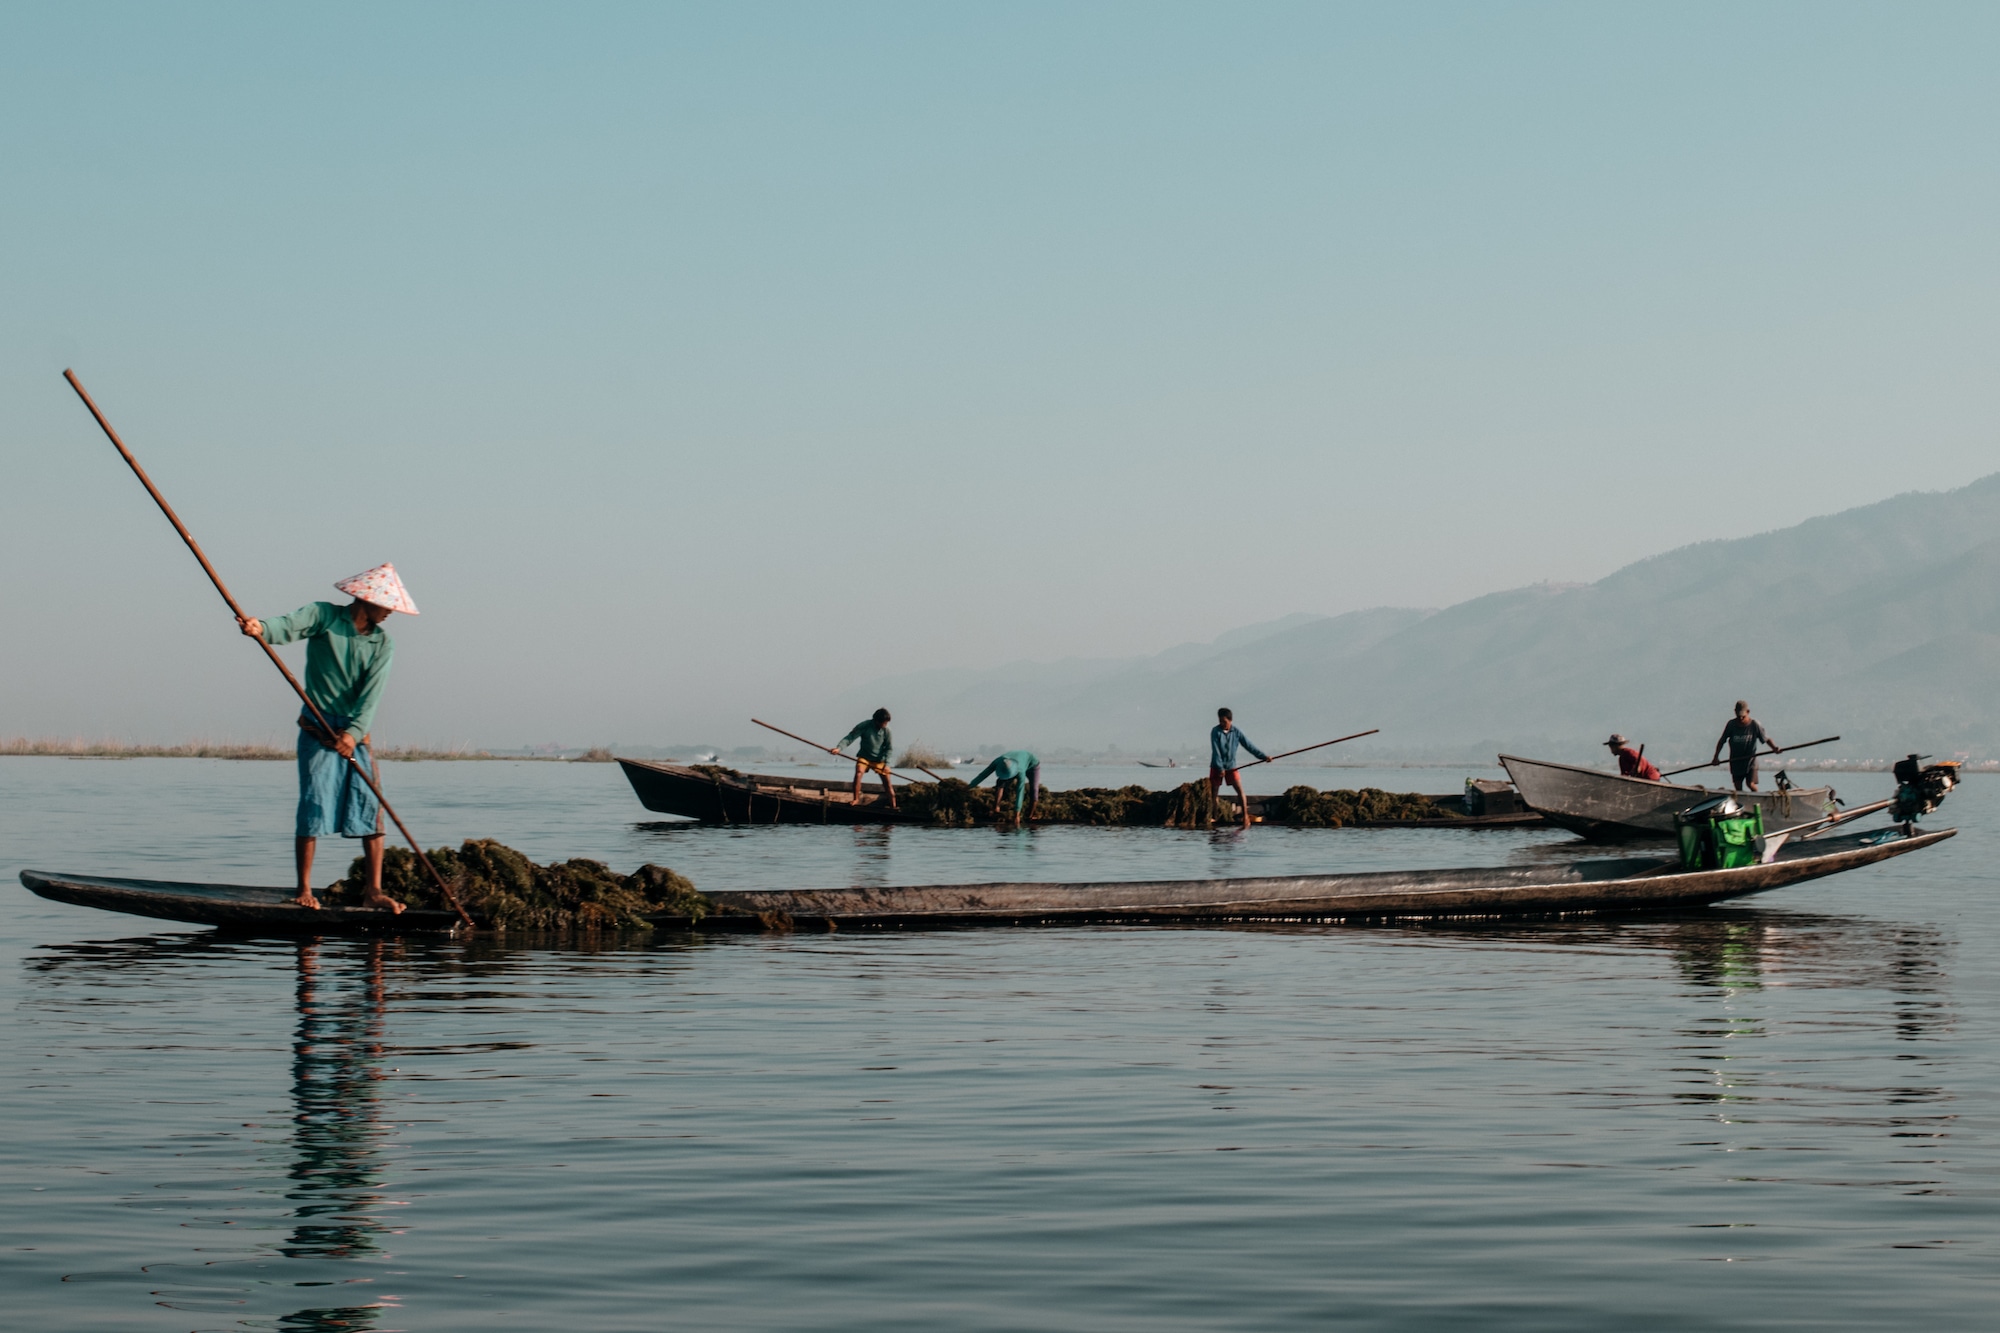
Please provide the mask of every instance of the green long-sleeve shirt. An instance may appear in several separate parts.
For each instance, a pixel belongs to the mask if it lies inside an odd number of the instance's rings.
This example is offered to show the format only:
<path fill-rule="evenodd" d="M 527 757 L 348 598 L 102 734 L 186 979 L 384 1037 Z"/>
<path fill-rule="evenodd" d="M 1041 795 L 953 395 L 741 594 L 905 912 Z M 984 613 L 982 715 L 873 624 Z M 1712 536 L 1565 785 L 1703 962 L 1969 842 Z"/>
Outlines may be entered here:
<path fill-rule="evenodd" d="M 837 744 L 836 749 L 842 748 L 852 741 L 859 740 L 858 757 L 872 762 L 887 763 L 893 750 L 889 728 L 870 719 L 859 723 Z"/>
<path fill-rule="evenodd" d="M 1030 752 L 1018 750 L 1003 753 L 995 757 L 968 785 L 976 788 L 989 774 L 995 777 L 996 789 L 1008 781 L 1025 777 L 1032 770 L 1040 766 L 1038 758 Z M 1019 815 L 1024 805 L 1027 783 L 1023 781 L 1017 784 L 1014 794 L 1015 815 Z"/>
<path fill-rule="evenodd" d="M 357 632 L 350 607 L 319 601 L 281 618 L 263 620 L 264 640 L 274 646 L 305 638 L 307 647 L 303 682 L 309 699 L 332 721 L 335 716 L 347 719 L 345 731 L 357 740 L 369 734 L 393 657 L 393 642 L 379 625 L 367 633 Z"/>

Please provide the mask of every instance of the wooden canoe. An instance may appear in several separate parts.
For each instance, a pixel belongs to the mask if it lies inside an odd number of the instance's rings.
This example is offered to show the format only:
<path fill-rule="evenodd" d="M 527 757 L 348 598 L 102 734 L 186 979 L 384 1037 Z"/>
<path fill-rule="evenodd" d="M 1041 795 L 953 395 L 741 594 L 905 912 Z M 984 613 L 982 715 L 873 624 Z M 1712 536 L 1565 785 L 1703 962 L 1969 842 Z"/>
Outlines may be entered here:
<path fill-rule="evenodd" d="M 1749 895 L 1864 866 L 1941 842 L 1957 831 L 1948 829 L 1909 836 L 1894 828 L 1784 845 L 1770 864 L 1711 871 L 1685 871 L 1677 858 L 1629 857 L 1522 866 L 1275 877 L 1088 883 L 1003 883 L 716 892 L 708 895 L 716 913 L 701 920 L 662 916 L 653 923 L 664 928 L 735 931 L 787 928 L 829 929 L 1191 922 L 1330 922 L 1393 919 L 1474 919 L 1678 909 Z M 306 934 L 450 931 L 452 913 L 411 910 L 399 916 L 356 908 L 309 910 L 292 905 L 289 890 L 127 879 L 22 871 L 22 883 L 44 898 L 113 911 L 259 933 Z"/>
<path fill-rule="evenodd" d="M 1528 807 L 1546 816 L 1549 822 L 1598 840 L 1677 837 L 1674 815 L 1721 794 L 1726 790 L 1649 781 L 1583 767 L 1502 755 L 1498 758 Z M 1744 806 L 1756 805 L 1762 812 L 1765 830 L 1775 832 L 1823 819 L 1834 792 L 1829 786 L 1779 791 L 1733 793 Z"/>
<path fill-rule="evenodd" d="M 713 823 L 734 825 L 801 824 L 922 823 L 924 817 L 889 808 L 882 800 L 878 777 L 868 777 L 859 804 L 852 797 L 852 779 L 823 779 L 747 773 L 710 766 L 701 767 L 621 758 L 617 760 L 641 804 L 650 811 Z M 1504 815 L 1385 821 L 1360 821 L 1346 827 L 1498 829 L 1546 827 L 1546 819 L 1531 811 Z M 1273 796 L 1248 796 L 1252 819 L 1263 820 Z M 1430 798 L 1447 810 L 1464 810 L 1463 798 L 1456 794 Z"/>

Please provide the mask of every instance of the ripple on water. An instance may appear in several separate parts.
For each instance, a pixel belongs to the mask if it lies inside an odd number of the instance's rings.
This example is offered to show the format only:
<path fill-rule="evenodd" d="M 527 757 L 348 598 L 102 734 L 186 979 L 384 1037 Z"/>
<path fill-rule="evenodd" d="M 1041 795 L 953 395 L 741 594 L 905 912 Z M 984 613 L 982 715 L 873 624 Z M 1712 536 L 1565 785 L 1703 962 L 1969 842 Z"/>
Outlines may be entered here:
<path fill-rule="evenodd" d="M 1416 1328 L 1777 1327 L 1983 1326 L 1994 1293 L 1995 924 L 1982 879 L 1983 791 L 1973 783 L 1964 837 L 1930 854 L 1748 904 L 1661 918 L 1460 927 L 1081 929 L 600 942 L 590 947 L 440 941 L 283 943 L 164 931 L 24 898 L 2 937 L 8 1246 L 0 1261 L 13 1319 L 28 1327 L 390 1329 L 721 1327 L 760 1328 Z M 1393 841 L 1123 839 L 955 844 L 898 832 L 886 853 L 897 876 L 962 856 L 982 878 L 1004 864 L 1246 864 L 1304 856 L 1394 860 Z M 748 876 L 843 876 L 859 863 L 850 831 L 752 842 L 677 831 L 657 837 Z M 1424 860 L 1564 854 L 1543 837 L 1419 839 Z M 569 848 L 632 861 L 652 837 L 624 810 Z M 64 850 L 61 819 L 24 829 L 17 801 L 4 830 L 26 864 Z M 474 810 L 493 792 L 488 775 L 452 798 Z M 163 834 L 141 820 L 121 858 Z M 493 801 L 533 809 L 530 788 Z"/>

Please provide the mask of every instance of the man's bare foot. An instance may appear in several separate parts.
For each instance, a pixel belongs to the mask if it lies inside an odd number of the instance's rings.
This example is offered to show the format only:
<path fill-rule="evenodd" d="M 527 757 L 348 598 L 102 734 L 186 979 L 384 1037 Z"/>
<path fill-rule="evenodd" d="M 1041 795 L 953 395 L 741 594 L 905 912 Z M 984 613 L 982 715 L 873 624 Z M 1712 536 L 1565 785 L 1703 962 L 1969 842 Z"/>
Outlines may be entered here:
<path fill-rule="evenodd" d="M 384 894 L 378 892 L 365 898 L 362 904 L 364 908 L 389 911 L 393 914 L 399 914 L 406 910 L 404 904 Z"/>
<path fill-rule="evenodd" d="M 298 895 L 294 901 L 296 905 L 309 910 L 319 910 L 321 905 L 317 898 L 309 889 Z"/>

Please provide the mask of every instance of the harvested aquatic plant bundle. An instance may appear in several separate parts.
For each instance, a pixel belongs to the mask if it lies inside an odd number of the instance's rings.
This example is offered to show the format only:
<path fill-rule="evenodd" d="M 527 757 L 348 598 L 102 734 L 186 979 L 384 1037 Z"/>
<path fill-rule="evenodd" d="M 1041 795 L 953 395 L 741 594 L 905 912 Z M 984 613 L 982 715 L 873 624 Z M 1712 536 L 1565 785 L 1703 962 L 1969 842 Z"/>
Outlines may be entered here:
<path fill-rule="evenodd" d="M 1415 793 L 1396 794 L 1373 788 L 1354 790 L 1321 791 L 1300 784 L 1289 789 L 1271 803 L 1268 817 L 1280 822 L 1307 827 L 1339 828 L 1361 822 L 1417 820 L 1449 817 L 1452 812 L 1437 805 L 1430 797 Z"/>
<path fill-rule="evenodd" d="M 945 778 L 937 782 L 912 784 L 898 793 L 905 811 L 926 819 L 932 824 L 950 827 L 962 827 L 992 820 L 995 816 L 995 793 L 990 790 L 973 788 L 961 779 Z"/>
<path fill-rule="evenodd" d="M 672 914 L 698 920 L 710 913 L 709 903 L 686 878 L 665 867 L 647 864 L 630 875 L 617 875 L 602 862 L 579 858 L 539 866 L 522 853 L 489 839 L 467 840 L 459 849 L 439 848 L 429 853 L 430 860 L 471 913 L 493 928 L 589 932 L 604 930 L 649 928 L 648 915 Z M 393 846 L 384 852 L 383 889 L 414 909 L 448 907 L 411 852 Z M 330 905 L 359 903 L 366 873 L 365 858 L 356 857 L 345 880 L 338 881 L 321 895 Z"/>
<path fill-rule="evenodd" d="M 1213 794 L 1206 780 L 1198 780 L 1161 792 L 1134 784 L 1119 788 L 1043 789 L 1037 820 L 1038 824 L 1203 829 L 1241 818 L 1233 800 Z M 1265 816 L 1270 822 L 1322 828 L 1339 828 L 1363 822 L 1403 821 L 1449 817 L 1452 813 L 1419 793 L 1396 794 L 1376 789 L 1321 791 L 1302 784 L 1267 802 Z M 904 810 L 940 827 L 966 827 L 993 821 L 996 811 L 994 793 L 949 777 L 940 782 L 914 784 L 898 792 Z"/>
<path fill-rule="evenodd" d="M 1158 826 L 1166 822 L 1177 806 L 1177 793 L 1156 791 L 1135 784 L 1119 788 L 1086 788 L 1063 791 L 1043 789 L 1037 815 L 1037 823 L 1100 826 Z M 994 820 L 996 813 L 996 790 L 974 789 L 960 779 L 946 778 L 939 782 L 915 784 L 898 792 L 904 809 L 940 826 L 963 827 Z"/>
<path fill-rule="evenodd" d="M 1219 817 L 1228 818 L 1234 815 L 1234 802 L 1222 800 L 1206 780 L 1196 780 L 1164 794 L 1170 799 L 1165 816 L 1160 822 L 1167 827 L 1192 829 L 1213 827 Z"/>

